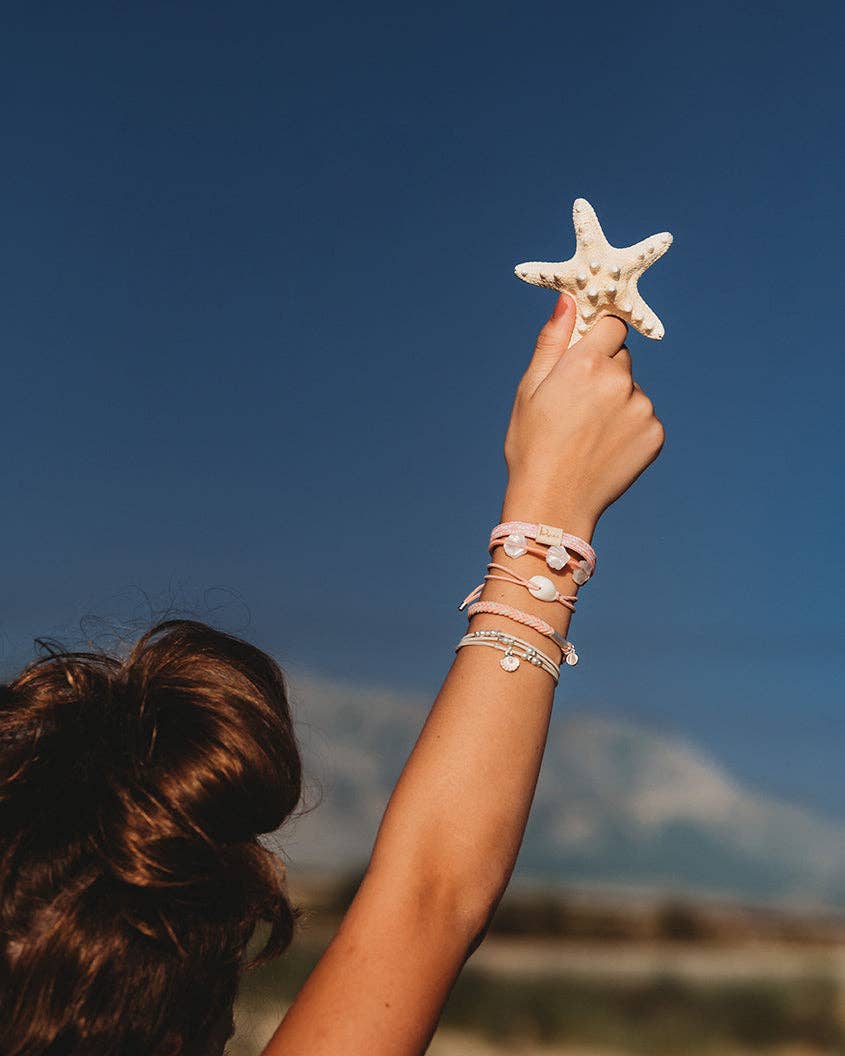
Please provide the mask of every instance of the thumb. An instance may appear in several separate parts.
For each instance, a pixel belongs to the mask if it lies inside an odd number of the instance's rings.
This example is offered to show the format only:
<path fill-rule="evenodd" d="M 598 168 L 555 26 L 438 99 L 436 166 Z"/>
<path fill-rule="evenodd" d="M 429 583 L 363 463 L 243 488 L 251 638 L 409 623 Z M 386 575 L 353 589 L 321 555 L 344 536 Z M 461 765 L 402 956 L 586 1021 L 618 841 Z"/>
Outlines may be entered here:
<path fill-rule="evenodd" d="M 561 293 L 549 318 L 539 333 L 533 355 L 525 376 L 531 379 L 533 390 L 543 381 L 569 346 L 576 318 L 576 307 L 574 299 L 566 293 Z"/>

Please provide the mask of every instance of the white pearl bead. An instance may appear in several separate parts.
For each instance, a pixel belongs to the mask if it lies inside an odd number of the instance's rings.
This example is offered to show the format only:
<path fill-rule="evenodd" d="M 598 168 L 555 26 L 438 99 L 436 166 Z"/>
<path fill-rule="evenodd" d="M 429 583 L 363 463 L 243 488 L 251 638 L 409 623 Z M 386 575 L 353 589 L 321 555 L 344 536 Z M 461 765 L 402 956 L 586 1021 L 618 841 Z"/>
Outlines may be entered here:
<path fill-rule="evenodd" d="M 546 555 L 546 562 L 548 566 L 554 570 L 561 570 L 566 564 L 570 558 L 569 552 L 562 546 L 550 546 Z"/>
<path fill-rule="evenodd" d="M 555 601 L 557 597 L 557 591 L 553 583 L 546 577 L 537 575 L 532 577 L 529 581 L 530 586 L 528 588 L 532 596 L 544 601 Z"/>
<path fill-rule="evenodd" d="M 527 551 L 526 541 L 525 536 L 519 533 L 512 533 L 505 538 L 504 546 L 504 550 L 507 556 L 515 559 L 524 555 Z"/>

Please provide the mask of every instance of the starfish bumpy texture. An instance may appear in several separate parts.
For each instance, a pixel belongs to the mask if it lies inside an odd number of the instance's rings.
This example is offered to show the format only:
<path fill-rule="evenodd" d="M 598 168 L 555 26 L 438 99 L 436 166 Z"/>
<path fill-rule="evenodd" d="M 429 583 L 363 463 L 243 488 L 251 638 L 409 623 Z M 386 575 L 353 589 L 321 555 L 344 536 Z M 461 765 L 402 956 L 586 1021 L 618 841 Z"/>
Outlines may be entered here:
<path fill-rule="evenodd" d="M 665 333 L 663 324 L 638 293 L 637 282 L 644 271 L 667 251 L 674 238 L 667 232 L 653 235 L 630 247 L 616 248 L 608 243 L 592 206 L 582 197 L 573 204 L 573 220 L 576 236 L 576 252 L 570 260 L 563 262 L 526 262 L 514 268 L 516 276 L 529 283 L 569 293 L 574 298 L 577 308 L 577 319 L 570 346 L 587 332 L 602 316 L 614 315 L 629 323 L 648 338 L 661 339 Z"/>

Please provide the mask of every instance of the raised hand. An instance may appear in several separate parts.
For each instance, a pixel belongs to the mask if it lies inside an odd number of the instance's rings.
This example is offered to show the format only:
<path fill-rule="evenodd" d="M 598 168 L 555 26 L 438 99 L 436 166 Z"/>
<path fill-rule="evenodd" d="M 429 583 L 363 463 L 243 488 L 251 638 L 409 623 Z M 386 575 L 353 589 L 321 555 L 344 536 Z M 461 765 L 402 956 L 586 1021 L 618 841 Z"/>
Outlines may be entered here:
<path fill-rule="evenodd" d="M 586 336 L 567 349 L 575 321 L 575 302 L 566 294 L 560 294 L 553 313 L 540 332 L 531 361 L 518 386 L 504 446 L 509 478 L 501 519 L 537 520 L 562 527 L 567 531 L 589 538 L 601 513 L 618 498 L 659 454 L 664 442 L 664 430 L 647 395 L 633 379 L 630 353 L 625 344 L 627 325 L 615 317 L 603 317 Z"/>

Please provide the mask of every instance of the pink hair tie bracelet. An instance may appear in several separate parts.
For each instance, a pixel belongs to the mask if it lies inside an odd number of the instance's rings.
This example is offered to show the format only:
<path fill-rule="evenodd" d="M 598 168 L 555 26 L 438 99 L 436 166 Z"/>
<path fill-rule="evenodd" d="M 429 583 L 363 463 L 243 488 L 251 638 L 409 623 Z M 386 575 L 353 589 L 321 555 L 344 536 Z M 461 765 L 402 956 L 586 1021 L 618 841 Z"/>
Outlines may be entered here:
<path fill-rule="evenodd" d="M 555 571 L 562 571 L 573 558 L 564 547 L 551 546 L 546 551 L 542 547 L 532 545 L 522 536 L 517 533 L 512 533 L 500 541 L 492 543 L 489 549 L 491 554 L 495 551 L 496 547 L 502 545 L 506 554 L 515 559 L 521 557 L 527 552 L 544 558 L 548 566 Z M 576 585 L 583 585 L 591 576 L 591 567 L 587 559 L 581 559 L 572 570 L 571 574 Z"/>
<path fill-rule="evenodd" d="M 575 611 L 576 596 L 565 596 L 559 593 L 551 580 L 544 576 L 536 575 L 527 580 L 517 574 L 510 569 L 491 561 L 487 566 L 488 569 L 498 569 L 506 575 L 499 575 L 489 572 L 484 576 L 484 581 L 492 579 L 505 581 L 526 587 L 530 594 L 539 600 L 547 602 L 559 602 L 571 611 Z M 483 590 L 485 582 L 481 582 L 464 600 L 459 607 L 460 612 L 467 604 L 477 599 Z"/>
<path fill-rule="evenodd" d="M 565 532 L 561 529 L 540 523 L 513 521 L 499 524 L 492 530 L 488 549 L 491 555 L 497 546 L 502 545 L 507 555 L 515 559 L 529 552 L 544 556 L 549 567 L 559 572 L 573 559 L 570 549 L 581 558 L 572 571 L 573 580 L 578 585 L 582 585 L 594 574 L 596 566 L 596 555 L 594 549 L 585 540 Z M 544 552 L 528 544 L 529 538 L 549 548 Z"/>

